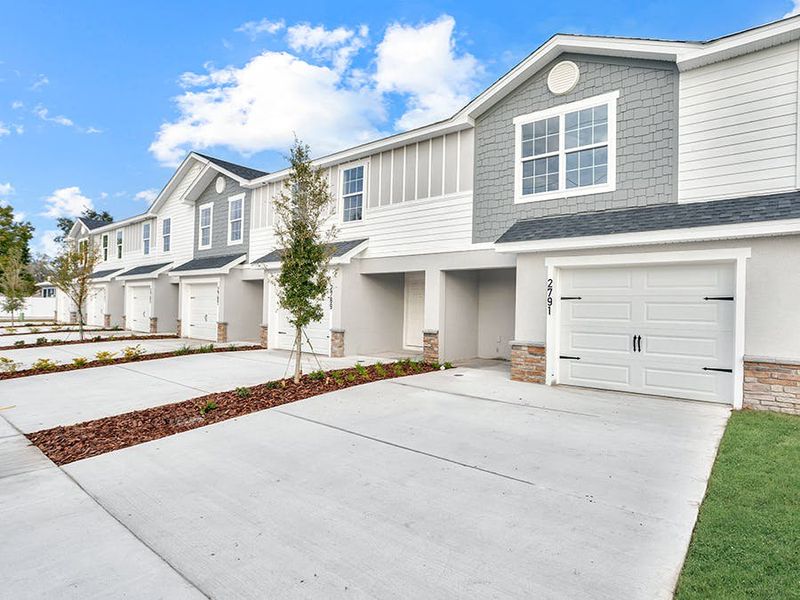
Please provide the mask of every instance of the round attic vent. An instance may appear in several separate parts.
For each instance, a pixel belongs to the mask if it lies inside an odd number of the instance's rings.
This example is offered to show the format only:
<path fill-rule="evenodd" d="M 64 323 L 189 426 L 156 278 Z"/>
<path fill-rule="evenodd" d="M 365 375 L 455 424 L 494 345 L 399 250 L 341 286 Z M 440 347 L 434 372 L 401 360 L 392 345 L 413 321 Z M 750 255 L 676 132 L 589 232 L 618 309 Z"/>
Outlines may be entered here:
<path fill-rule="evenodd" d="M 224 177 L 220 176 L 219 175 L 216 179 L 215 184 L 215 189 L 217 193 L 222 193 L 225 189 L 225 181 Z"/>
<path fill-rule="evenodd" d="M 571 61 L 562 61 L 555 65 L 550 71 L 547 80 L 549 90 L 554 94 L 560 95 L 567 93 L 573 89 L 578 82 L 580 73 L 577 65 Z"/>

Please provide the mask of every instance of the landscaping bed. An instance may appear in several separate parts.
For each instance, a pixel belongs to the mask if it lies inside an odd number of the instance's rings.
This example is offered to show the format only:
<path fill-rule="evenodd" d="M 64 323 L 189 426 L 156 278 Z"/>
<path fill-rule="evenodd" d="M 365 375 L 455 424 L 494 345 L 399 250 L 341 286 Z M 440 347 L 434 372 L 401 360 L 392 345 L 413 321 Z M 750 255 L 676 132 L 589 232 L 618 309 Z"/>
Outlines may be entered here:
<path fill-rule="evenodd" d="M 675 595 L 676 600 L 723 598 L 727 600 L 800 599 L 800 417 L 773 413 L 742 411 L 732 413 L 722 440 Z"/>
<path fill-rule="evenodd" d="M 0 337 L 41 334 L 60 333 L 78 333 L 80 329 L 66 326 L 61 327 L 51 326 L 44 326 L 41 328 L 34 326 L 35 331 L 15 331 L 0 333 Z M 118 327 L 114 327 L 112 328 L 85 328 L 84 333 L 89 334 L 100 332 L 121 331 L 123 330 Z M 19 329 L 30 329 L 30 326 L 20 326 Z M 4 330 L 11 329 L 8 327 L 3 327 Z"/>
<path fill-rule="evenodd" d="M 12 345 L 0 346 L 0 351 L 3 351 L 28 348 L 57 346 L 99 342 L 108 341 L 142 341 L 151 340 L 178 339 L 177 334 L 155 334 L 151 335 L 141 335 L 119 336 L 110 337 L 96 336 L 88 337 L 83 340 L 51 340 L 41 341 L 38 339 L 31 343 L 16 343 Z"/>
<path fill-rule="evenodd" d="M 375 381 L 434 371 L 442 367 L 436 364 L 408 361 L 402 361 L 383 365 L 379 364 L 325 372 L 319 371 L 303 376 L 297 385 L 292 379 L 283 379 L 254 386 L 201 396 L 188 400 L 67 426 L 62 426 L 27 434 L 28 438 L 56 464 L 61 465 L 211 424 L 329 392 Z"/>
<path fill-rule="evenodd" d="M 172 351 L 146 354 L 145 353 L 113 358 L 113 353 L 109 352 L 107 358 L 90 360 L 82 359 L 79 364 L 74 361 L 73 363 L 58 364 L 48 360 L 46 366 L 17 370 L 8 370 L 0 373 L 0 381 L 4 380 L 90 368 L 159 359 L 185 355 L 208 353 L 246 351 L 259 350 L 264 349 L 259 345 L 215 347 L 211 344 L 207 346 L 185 347 Z"/>

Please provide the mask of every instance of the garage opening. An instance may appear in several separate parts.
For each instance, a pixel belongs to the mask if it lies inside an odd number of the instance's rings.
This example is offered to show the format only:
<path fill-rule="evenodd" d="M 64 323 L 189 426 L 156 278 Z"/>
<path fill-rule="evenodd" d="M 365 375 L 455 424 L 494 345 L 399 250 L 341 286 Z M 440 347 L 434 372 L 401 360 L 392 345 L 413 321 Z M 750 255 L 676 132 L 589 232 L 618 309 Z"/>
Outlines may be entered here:
<path fill-rule="evenodd" d="M 86 304 L 86 318 L 87 324 L 91 326 L 102 327 L 104 324 L 104 318 L 106 311 L 106 297 L 107 291 L 105 286 L 93 286 L 90 290 Z"/>
<path fill-rule="evenodd" d="M 332 312 L 330 296 L 322 302 L 323 316 L 320 320 L 312 322 L 304 328 L 302 344 L 302 351 L 330 356 L 330 336 Z M 295 339 L 295 328 L 289 321 L 289 312 L 279 308 L 278 318 L 277 346 L 282 349 L 293 350 Z"/>
<path fill-rule="evenodd" d="M 708 401 L 730 403 L 733 396 L 734 377 L 736 305 L 736 271 L 734 262 L 670 264 L 559 269 L 557 342 L 557 383 Z"/>
<path fill-rule="evenodd" d="M 130 285 L 126 286 L 126 327 L 132 331 L 143 332 L 150 332 L 151 304 L 151 286 L 147 284 L 134 286 Z"/>
<path fill-rule="evenodd" d="M 189 338 L 217 341 L 218 310 L 219 302 L 218 283 L 196 283 L 188 285 L 188 313 L 189 319 L 187 333 Z"/>

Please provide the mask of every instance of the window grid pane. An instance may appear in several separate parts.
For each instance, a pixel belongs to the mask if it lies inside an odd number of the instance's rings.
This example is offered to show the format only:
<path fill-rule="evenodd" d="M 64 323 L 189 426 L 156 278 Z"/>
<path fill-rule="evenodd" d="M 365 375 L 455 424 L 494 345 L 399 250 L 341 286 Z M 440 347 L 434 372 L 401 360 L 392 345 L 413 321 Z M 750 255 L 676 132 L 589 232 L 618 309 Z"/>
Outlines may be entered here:
<path fill-rule="evenodd" d="M 607 183 L 607 147 L 601 147 L 599 148 L 591 149 L 574 152 L 567 154 L 566 179 L 567 188 L 574 188 Z"/>
<path fill-rule="evenodd" d="M 522 124 L 522 155 L 524 158 L 556 152 L 559 150 L 559 117 L 553 117 L 530 123 Z"/>
<path fill-rule="evenodd" d="M 359 166 L 353 168 L 344 170 L 343 175 L 343 222 L 357 221 L 362 219 L 364 181 L 364 166 Z"/>
<path fill-rule="evenodd" d="M 565 114 L 565 148 L 570 149 L 608 142 L 608 117 L 607 104 Z"/>
<path fill-rule="evenodd" d="M 522 193 L 526 195 L 535 194 L 551 191 L 557 191 L 559 184 L 559 156 L 550 156 L 552 157 L 541 158 L 523 162 Z"/>

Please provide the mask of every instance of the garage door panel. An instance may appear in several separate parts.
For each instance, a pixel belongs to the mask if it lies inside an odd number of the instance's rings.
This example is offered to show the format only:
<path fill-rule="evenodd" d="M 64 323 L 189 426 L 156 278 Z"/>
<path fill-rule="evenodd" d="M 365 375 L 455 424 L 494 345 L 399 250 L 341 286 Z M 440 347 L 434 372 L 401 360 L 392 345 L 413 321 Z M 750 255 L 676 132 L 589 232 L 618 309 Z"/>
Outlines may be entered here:
<path fill-rule="evenodd" d="M 578 360 L 565 360 L 568 383 L 579 385 L 585 385 L 593 387 L 606 387 L 610 385 L 621 386 L 631 386 L 631 366 L 624 364 L 616 364 L 608 362 Z"/>
<path fill-rule="evenodd" d="M 684 335 L 650 333 L 642 339 L 642 352 L 645 356 L 657 358 L 664 360 L 701 360 L 705 362 L 704 366 L 715 366 L 720 357 L 725 355 L 726 351 L 732 347 L 733 337 L 732 332 L 714 336 L 704 336 L 698 332 Z"/>
<path fill-rule="evenodd" d="M 330 349 L 331 310 L 329 301 L 324 301 L 323 306 L 323 316 L 321 320 L 310 323 L 304 330 L 302 345 L 303 352 L 311 352 L 324 355 L 329 355 Z M 295 327 L 289 322 L 289 315 L 287 311 L 281 309 L 278 313 L 278 327 L 277 344 L 280 349 L 292 350 L 294 346 Z"/>
<path fill-rule="evenodd" d="M 630 355 L 632 347 L 632 336 L 627 334 L 595 332 L 581 331 L 572 331 L 566 340 L 566 348 L 569 352 L 592 351 L 603 353 L 612 353 Z"/>
<path fill-rule="evenodd" d="M 723 290 L 733 291 L 734 287 L 731 269 L 725 265 L 662 265 L 643 268 L 643 289 L 647 292 L 656 292 L 667 290 L 671 293 L 700 294 L 707 292 Z"/>
<path fill-rule="evenodd" d="M 584 322 L 588 321 L 603 322 L 613 321 L 616 322 L 627 322 L 631 320 L 633 309 L 633 303 L 630 301 L 581 301 L 583 300 L 566 303 L 565 317 L 567 320 Z"/>
<path fill-rule="evenodd" d="M 217 337 L 218 307 L 218 287 L 216 283 L 205 283 L 201 284 L 189 284 L 189 322 L 188 335 L 192 338 L 216 341 Z"/>
<path fill-rule="evenodd" d="M 150 325 L 150 285 L 146 286 L 128 286 L 127 290 L 126 323 L 130 330 L 142 332 L 148 332 Z"/>
<path fill-rule="evenodd" d="M 726 391 L 724 380 L 720 375 L 727 375 L 717 373 L 687 369 L 653 367 L 645 366 L 644 371 L 643 391 L 659 395 L 667 395 L 697 399 L 716 399 Z"/>
<path fill-rule="evenodd" d="M 644 326 L 651 324 L 668 324 L 683 325 L 687 324 L 698 325 L 709 325 L 717 327 L 724 322 L 731 320 L 726 308 L 732 308 L 720 302 L 709 302 L 699 299 L 695 301 L 682 300 L 644 300 Z"/>
<path fill-rule="evenodd" d="M 590 292 L 599 293 L 606 291 L 617 294 L 622 290 L 631 290 L 633 287 L 633 275 L 630 269 L 589 269 L 585 270 L 573 271 L 569 276 L 570 280 L 568 284 L 573 290 L 588 293 Z"/>

